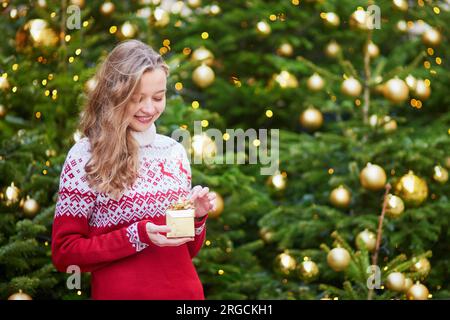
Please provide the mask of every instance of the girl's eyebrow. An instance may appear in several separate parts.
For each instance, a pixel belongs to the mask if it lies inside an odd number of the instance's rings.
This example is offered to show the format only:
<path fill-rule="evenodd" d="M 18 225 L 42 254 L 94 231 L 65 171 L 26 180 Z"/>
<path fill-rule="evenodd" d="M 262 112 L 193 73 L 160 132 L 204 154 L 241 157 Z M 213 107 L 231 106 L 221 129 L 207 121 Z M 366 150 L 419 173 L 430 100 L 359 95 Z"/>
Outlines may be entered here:
<path fill-rule="evenodd" d="M 156 93 L 165 92 L 166 90 L 167 89 L 163 89 L 161 90 L 160 90 L 154 93 Z"/>

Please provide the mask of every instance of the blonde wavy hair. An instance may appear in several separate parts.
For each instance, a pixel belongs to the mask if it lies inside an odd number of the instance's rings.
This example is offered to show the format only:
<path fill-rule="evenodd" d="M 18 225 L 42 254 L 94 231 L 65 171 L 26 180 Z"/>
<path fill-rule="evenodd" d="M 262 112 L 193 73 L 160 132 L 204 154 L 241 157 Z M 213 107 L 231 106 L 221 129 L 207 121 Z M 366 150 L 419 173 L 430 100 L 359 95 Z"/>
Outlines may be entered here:
<path fill-rule="evenodd" d="M 116 199 L 121 196 L 125 188 L 131 187 L 138 175 L 138 167 L 139 163 L 138 154 L 139 146 L 131 134 L 130 122 L 131 118 L 128 114 L 128 108 L 131 98 L 136 91 L 141 78 L 144 73 L 159 68 L 163 69 L 168 77 L 169 69 L 162 57 L 149 46 L 138 40 L 128 40 L 120 43 L 111 51 L 104 62 L 99 66 L 95 78 L 97 83 L 95 87 L 89 94 L 81 116 L 80 125 L 80 130 L 89 140 L 92 155 L 85 168 L 89 185 L 97 191 L 102 193 L 106 193 Z"/>

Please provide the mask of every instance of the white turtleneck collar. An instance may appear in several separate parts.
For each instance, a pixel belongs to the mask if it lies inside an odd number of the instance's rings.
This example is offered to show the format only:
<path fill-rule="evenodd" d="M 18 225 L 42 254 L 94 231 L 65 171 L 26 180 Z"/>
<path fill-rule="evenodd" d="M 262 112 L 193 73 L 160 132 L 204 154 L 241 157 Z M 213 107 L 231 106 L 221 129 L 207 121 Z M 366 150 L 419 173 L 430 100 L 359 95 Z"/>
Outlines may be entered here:
<path fill-rule="evenodd" d="M 155 139 L 156 135 L 156 127 L 154 123 L 152 123 L 152 125 L 146 130 L 141 132 L 132 130 L 131 131 L 132 136 L 135 138 L 141 148 L 149 145 L 152 145 Z"/>

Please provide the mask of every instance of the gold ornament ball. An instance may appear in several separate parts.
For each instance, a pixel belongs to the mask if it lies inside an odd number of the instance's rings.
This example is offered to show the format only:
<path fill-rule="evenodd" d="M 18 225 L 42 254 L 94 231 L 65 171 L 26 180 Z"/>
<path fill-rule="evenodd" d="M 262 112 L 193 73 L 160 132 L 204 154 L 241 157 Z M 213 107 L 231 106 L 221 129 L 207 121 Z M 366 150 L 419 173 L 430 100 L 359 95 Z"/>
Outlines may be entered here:
<path fill-rule="evenodd" d="M 298 270 L 299 268 L 299 276 L 302 280 L 306 282 L 314 280 L 318 276 L 319 272 L 319 268 L 315 262 L 310 260 L 307 260 L 300 263 Z"/>
<path fill-rule="evenodd" d="M 9 89 L 10 87 L 8 79 L 6 77 L 0 76 L 0 90 L 5 91 Z"/>
<path fill-rule="evenodd" d="M 291 44 L 289 43 L 284 43 L 280 45 L 280 46 L 277 50 L 277 54 L 281 56 L 289 57 L 293 55 L 294 50 Z"/>
<path fill-rule="evenodd" d="M 33 300 L 31 296 L 23 292 L 21 291 L 23 290 L 19 290 L 19 292 L 15 293 L 8 297 L 8 300 Z"/>
<path fill-rule="evenodd" d="M 350 17 L 350 19 L 349 23 L 351 27 L 356 29 L 363 30 L 367 30 L 372 27 L 371 26 L 371 21 L 370 17 L 367 12 L 363 9 L 362 8 L 355 11 L 354 11 Z"/>
<path fill-rule="evenodd" d="M 350 263 L 351 258 L 349 253 L 346 249 L 338 247 L 339 248 L 334 248 L 330 250 L 327 256 L 327 262 L 330 267 L 335 271 L 337 272 L 342 271 L 346 269 Z"/>
<path fill-rule="evenodd" d="M 167 26 L 170 22 L 170 13 L 165 10 L 159 7 L 157 7 L 154 11 L 152 16 L 151 19 L 152 23 L 157 27 L 161 28 Z"/>
<path fill-rule="evenodd" d="M 413 206 L 417 206 L 424 202 L 428 195 L 428 187 L 425 181 L 417 176 L 410 170 L 406 175 L 402 176 L 399 181 L 395 185 L 395 194 L 401 197 L 404 202 L 408 205 Z"/>
<path fill-rule="evenodd" d="M 405 78 L 405 83 L 406 83 L 410 91 L 414 91 L 416 90 L 417 80 L 415 77 L 410 74 Z"/>
<path fill-rule="evenodd" d="M 39 210 L 40 207 L 38 202 L 35 199 L 31 198 L 28 197 L 25 201 L 23 205 L 23 207 L 24 213 L 26 217 L 31 218 L 35 216 Z"/>
<path fill-rule="evenodd" d="M 325 25 L 329 26 L 330 27 L 335 27 L 339 26 L 340 22 L 340 18 L 339 17 L 336 13 L 332 12 L 328 12 L 321 15 L 324 21 Z"/>
<path fill-rule="evenodd" d="M 388 276 L 386 280 L 386 285 L 389 290 L 393 291 L 400 292 L 404 291 L 405 285 L 405 276 L 400 272 L 393 272 L 388 275 Z"/>
<path fill-rule="evenodd" d="M 405 292 L 406 292 L 410 289 L 413 284 L 413 282 L 411 278 L 405 278 L 404 286 L 402 291 Z"/>
<path fill-rule="evenodd" d="M 276 270 L 280 273 L 284 275 L 288 275 L 295 271 L 297 266 L 296 260 L 289 254 L 287 253 L 282 253 L 277 256 L 276 261 Z"/>
<path fill-rule="evenodd" d="M 285 70 L 283 70 L 278 74 L 273 75 L 273 80 L 278 83 L 279 86 L 284 89 L 285 88 L 294 88 L 298 87 L 298 81 L 296 76 Z"/>
<path fill-rule="evenodd" d="M 135 37 L 137 30 L 136 26 L 128 21 L 127 20 L 120 28 L 120 32 L 118 33 L 119 37 L 126 39 L 129 39 Z"/>
<path fill-rule="evenodd" d="M 391 79 L 385 84 L 384 89 L 384 96 L 388 99 L 394 103 L 401 103 L 408 99 L 409 95 L 409 89 L 405 82 L 403 80 L 396 78 L 392 79 Z"/>
<path fill-rule="evenodd" d="M 115 6 L 114 3 L 107 1 L 102 4 L 100 8 L 100 13 L 101 11 L 102 15 L 107 16 L 111 15 L 115 10 Z"/>
<path fill-rule="evenodd" d="M 396 25 L 397 30 L 401 32 L 406 32 L 408 28 L 407 23 L 405 20 L 399 20 Z"/>
<path fill-rule="evenodd" d="M 260 231 L 260 237 L 267 243 L 268 243 L 272 242 L 273 234 L 269 229 L 264 227 Z"/>
<path fill-rule="evenodd" d="M 379 56 L 380 51 L 378 46 L 374 43 L 371 41 L 370 41 L 365 48 L 365 50 L 369 55 L 371 58 L 375 58 Z"/>
<path fill-rule="evenodd" d="M 442 184 L 446 183 L 448 180 L 448 170 L 439 165 L 438 165 L 433 168 L 433 179 L 438 182 Z"/>
<path fill-rule="evenodd" d="M 407 0 L 393 0 L 393 4 L 394 8 L 395 8 L 401 11 L 407 11 L 409 6 Z"/>
<path fill-rule="evenodd" d="M 368 163 L 365 168 L 361 171 L 360 176 L 360 180 L 361 184 L 364 188 L 372 191 L 376 191 L 382 189 L 386 185 L 387 178 L 386 174 L 383 168 L 378 165 L 374 164 Z"/>
<path fill-rule="evenodd" d="M 260 21 L 259 23 L 258 21 L 256 28 L 257 28 L 257 32 L 261 35 L 266 36 L 270 34 L 271 33 L 271 29 L 270 25 L 266 22 L 264 21 Z"/>
<path fill-rule="evenodd" d="M 45 152 L 46 156 L 48 157 L 52 157 L 56 156 L 56 151 L 53 149 L 47 149 Z"/>
<path fill-rule="evenodd" d="M 339 44 L 335 41 L 330 41 L 332 42 L 328 43 L 325 49 L 325 53 L 328 57 L 332 58 L 336 58 L 339 54 L 341 52 L 341 48 Z"/>
<path fill-rule="evenodd" d="M 346 208 L 350 205 L 351 199 L 351 193 L 348 189 L 341 185 L 331 191 L 329 198 L 330 202 L 336 207 L 341 208 Z"/>
<path fill-rule="evenodd" d="M 431 89 L 430 87 L 424 80 L 420 79 L 418 80 L 417 81 L 414 90 L 414 95 L 419 98 L 419 99 L 424 100 L 428 99 L 431 94 Z"/>
<path fill-rule="evenodd" d="M 300 117 L 300 122 L 301 126 L 310 131 L 314 131 L 318 129 L 322 126 L 323 122 L 323 116 L 321 112 L 317 109 L 312 107 L 308 107 L 304 112 L 303 111 Z"/>
<path fill-rule="evenodd" d="M 199 66 L 193 71 L 192 78 L 195 84 L 201 88 L 206 88 L 212 84 L 214 82 L 215 78 L 215 74 L 213 70 L 208 65 L 204 64 L 203 64 Z"/>
<path fill-rule="evenodd" d="M 324 80 L 319 74 L 315 73 L 313 75 L 309 77 L 307 81 L 307 85 L 308 89 L 315 92 L 319 91 L 323 89 L 325 85 L 325 81 Z"/>
<path fill-rule="evenodd" d="M 431 265 L 428 259 L 426 258 L 420 258 L 419 260 L 413 260 L 413 262 L 416 261 L 415 262 L 411 268 L 412 273 L 413 272 L 417 272 L 422 277 L 426 277 L 429 273 L 431 269 Z"/>
<path fill-rule="evenodd" d="M 7 113 L 7 111 L 6 107 L 2 104 L 0 104 L 0 119 L 5 117 Z"/>
<path fill-rule="evenodd" d="M 352 77 L 348 77 L 350 78 L 345 79 L 342 84 L 341 87 L 341 91 L 346 95 L 352 97 L 357 97 L 361 94 L 362 90 L 362 86 L 358 80 Z"/>
<path fill-rule="evenodd" d="M 195 9 L 201 6 L 201 0 L 188 0 L 187 2 L 190 8 Z"/>
<path fill-rule="evenodd" d="M 22 29 L 26 32 L 26 36 L 28 40 L 28 42 L 25 38 L 25 43 L 30 42 L 33 46 L 38 47 L 51 47 L 55 46 L 58 42 L 59 38 L 55 31 L 49 27 L 48 22 L 42 19 L 32 19 L 27 22 Z"/>
<path fill-rule="evenodd" d="M 211 51 L 210 51 L 206 48 L 202 46 L 193 51 L 191 58 L 193 62 L 194 61 L 206 64 L 206 65 L 210 66 L 212 65 L 214 60 L 214 56 Z"/>
<path fill-rule="evenodd" d="M 71 4 L 76 5 L 80 7 L 84 7 L 85 3 L 85 0 L 70 0 Z"/>
<path fill-rule="evenodd" d="M 385 122 L 383 126 L 384 130 L 387 132 L 392 132 L 396 130 L 398 126 L 397 127 L 397 123 L 395 119 L 390 119 L 388 116 L 386 119 L 385 117 Z"/>
<path fill-rule="evenodd" d="M 280 191 L 285 189 L 286 188 L 287 180 L 286 175 L 287 174 L 278 172 L 268 178 L 267 183 L 276 190 Z"/>
<path fill-rule="evenodd" d="M 372 252 L 375 250 L 376 246 L 376 237 L 375 233 L 372 232 L 367 229 L 365 229 L 358 234 L 356 238 L 356 245 L 360 250 L 362 245 L 363 246 L 365 247 L 367 251 Z"/>
<path fill-rule="evenodd" d="M 412 285 L 407 292 L 407 299 L 410 300 L 427 300 L 428 298 L 429 292 L 427 288 L 427 287 L 422 284 L 418 283 Z"/>
<path fill-rule="evenodd" d="M 387 200 L 386 215 L 391 218 L 397 218 L 401 216 L 404 211 L 404 205 L 403 200 L 399 197 L 395 195 L 391 194 L 387 194 L 388 199 Z"/>
<path fill-rule="evenodd" d="M 19 201 L 19 197 L 20 191 L 14 184 L 15 183 L 11 183 L 11 186 L 8 186 L 5 193 L 6 199 L 8 205 L 11 204 L 15 203 Z"/>
<path fill-rule="evenodd" d="M 208 213 L 208 217 L 213 218 L 218 218 L 222 213 L 224 209 L 224 202 L 223 198 L 219 193 L 212 191 L 216 196 L 215 201 L 215 210 L 211 211 Z"/>
<path fill-rule="evenodd" d="M 438 46 L 441 42 L 442 40 L 442 36 L 441 34 L 438 30 L 434 28 L 430 28 L 423 33 L 422 40 L 426 45 L 436 47 L 434 46 Z"/>

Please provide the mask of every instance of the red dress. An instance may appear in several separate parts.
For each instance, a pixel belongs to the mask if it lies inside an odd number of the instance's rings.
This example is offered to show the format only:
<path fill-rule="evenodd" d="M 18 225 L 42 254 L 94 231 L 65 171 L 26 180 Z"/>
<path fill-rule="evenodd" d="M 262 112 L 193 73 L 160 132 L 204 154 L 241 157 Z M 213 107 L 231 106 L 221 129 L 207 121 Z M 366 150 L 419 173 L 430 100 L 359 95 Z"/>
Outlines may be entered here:
<path fill-rule="evenodd" d="M 154 124 L 149 131 L 135 135 L 140 145 L 139 155 L 140 165 L 138 178 L 130 189 L 126 191 L 118 201 L 111 199 L 107 194 L 95 192 L 87 185 L 84 168 L 90 157 L 90 146 L 87 137 L 80 140 L 70 149 L 62 170 L 53 226 L 52 245 L 52 260 L 57 269 L 65 273 L 70 265 L 78 265 L 82 272 L 92 272 L 92 299 L 204 299 L 203 288 L 192 261 L 204 242 L 206 230 L 206 216 L 199 222 L 195 222 L 196 232 L 195 240 L 176 247 L 159 247 L 151 242 L 145 230 L 146 223 L 150 222 L 160 225 L 165 224 L 165 211 L 169 204 L 188 194 L 191 189 L 191 168 L 186 152 L 182 145 L 173 139 L 156 133 Z"/>

